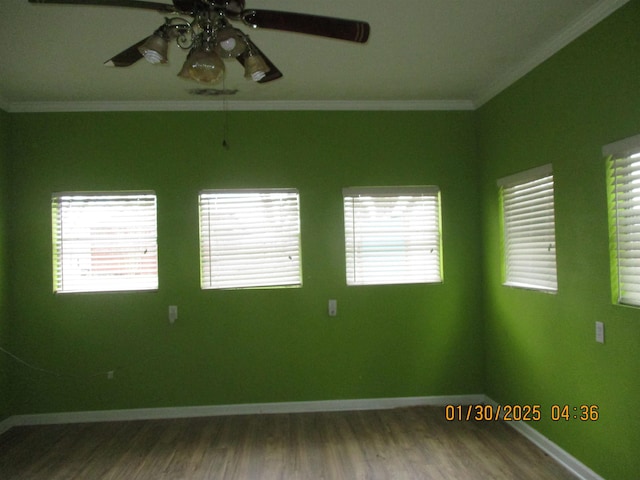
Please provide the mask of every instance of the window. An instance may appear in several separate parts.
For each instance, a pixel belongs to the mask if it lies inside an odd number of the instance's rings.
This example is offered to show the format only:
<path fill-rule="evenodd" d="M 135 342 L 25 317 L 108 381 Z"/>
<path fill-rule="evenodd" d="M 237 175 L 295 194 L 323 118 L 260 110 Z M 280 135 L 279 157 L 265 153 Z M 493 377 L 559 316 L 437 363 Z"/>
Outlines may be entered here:
<path fill-rule="evenodd" d="M 292 189 L 270 190 L 213 190 L 201 192 L 199 198 L 200 215 L 201 287 L 205 289 L 298 286 L 302 285 L 301 272 L 299 198 L 298 192 Z"/>
<path fill-rule="evenodd" d="M 343 193 L 344 207 L 347 285 L 426 283 L 442 282 L 441 267 L 440 200 L 439 188 L 432 186 L 418 186 L 416 187 L 366 187 L 344 188 Z"/>
<path fill-rule="evenodd" d="M 152 290 L 158 288 L 157 257 L 156 199 L 154 192 L 115 193 L 55 193 L 52 197 L 53 259 L 54 291 L 58 293 L 139 290 Z"/>
<path fill-rule="evenodd" d="M 604 147 L 603 152 L 607 159 L 610 236 L 610 253 L 612 270 L 612 290 L 615 303 L 640 306 L 640 135 Z"/>
<path fill-rule="evenodd" d="M 556 252 L 554 204 L 554 186 L 551 164 L 537 168 L 498 180 L 500 189 L 503 214 L 504 285 L 528 288 L 547 291 L 557 291 Z"/>

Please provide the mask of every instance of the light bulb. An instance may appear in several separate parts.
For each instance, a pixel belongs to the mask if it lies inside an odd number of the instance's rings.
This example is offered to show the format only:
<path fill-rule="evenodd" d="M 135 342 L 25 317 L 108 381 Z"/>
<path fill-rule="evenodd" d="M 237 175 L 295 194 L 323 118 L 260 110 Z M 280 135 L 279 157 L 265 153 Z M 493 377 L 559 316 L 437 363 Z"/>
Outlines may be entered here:
<path fill-rule="evenodd" d="M 215 50 L 222 58 L 229 58 L 236 57 L 244 53 L 246 49 L 246 44 L 243 40 L 242 32 L 232 27 L 225 27 L 225 28 L 218 30 L 215 35 Z"/>
<path fill-rule="evenodd" d="M 220 42 L 220 46 L 226 51 L 228 52 L 232 51 L 235 47 L 237 43 L 235 39 L 231 37 Z"/>
<path fill-rule="evenodd" d="M 162 55 L 155 51 L 151 50 L 148 50 L 143 53 L 144 58 L 150 63 L 153 64 L 163 63 L 163 58 Z M 166 59 L 165 61 L 164 63 L 166 63 Z"/>

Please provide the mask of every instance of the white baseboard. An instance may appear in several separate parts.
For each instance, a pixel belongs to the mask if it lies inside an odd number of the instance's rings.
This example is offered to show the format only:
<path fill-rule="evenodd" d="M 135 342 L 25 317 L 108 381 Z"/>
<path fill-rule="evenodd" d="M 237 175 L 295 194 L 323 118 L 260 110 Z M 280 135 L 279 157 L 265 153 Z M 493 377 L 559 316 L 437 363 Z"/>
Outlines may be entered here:
<path fill-rule="evenodd" d="M 212 416 L 293 413 L 366 410 L 377 410 L 417 406 L 467 405 L 485 403 L 495 405 L 499 404 L 483 394 L 468 395 L 359 399 L 295 402 L 265 403 L 155 408 L 51 413 L 12 416 L 0 422 L 0 434 L 15 426 L 122 421 L 200 417 Z M 582 480 L 604 480 L 604 479 L 525 422 L 506 422 L 512 427 Z"/>
<path fill-rule="evenodd" d="M 582 480 L 606 480 L 546 437 L 530 426 L 527 422 L 521 421 L 510 421 L 505 422 L 566 468 L 568 470 Z M 497 407 L 498 403 L 486 396 L 487 403 Z"/>
<path fill-rule="evenodd" d="M 7 431 L 7 430 L 16 425 L 12 422 L 15 417 L 10 417 L 1 421 L 0 422 L 0 435 Z"/>
<path fill-rule="evenodd" d="M 385 398 L 371 399 L 354 399 L 319 401 L 266 403 L 153 408 L 95 411 L 67 412 L 23 415 L 18 415 L 11 417 L 0 424 L 0 433 L 4 424 L 5 430 L 14 426 L 121 421 L 163 419 L 231 415 L 269 414 L 361 410 L 389 409 L 403 407 L 431 405 L 438 406 L 443 406 L 447 404 L 473 404 L 485 402 L 486 398 L 483 394 L 471 395 Z"/>

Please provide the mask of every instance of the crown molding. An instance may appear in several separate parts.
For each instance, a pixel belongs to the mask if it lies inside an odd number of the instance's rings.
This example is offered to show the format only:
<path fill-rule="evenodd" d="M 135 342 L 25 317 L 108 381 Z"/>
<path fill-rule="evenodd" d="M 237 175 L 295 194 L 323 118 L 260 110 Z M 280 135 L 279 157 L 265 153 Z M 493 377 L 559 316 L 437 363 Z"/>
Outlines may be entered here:
<path fill-rule="evenodd" d="M 109 112 L 132 111 L 219 111 L 223 110 L 238 111 L 411 111 L 433 111 L 474 110 L 474 103 L 469 100 L 426 100 L 404 101 L 231 101 L 225 102 L 218 100 L 216 101 L 163 101 L 87 102 L 16 102 L 7 104 L 5 110 L 14 113 L 78 112 Z"/>
<path fill-rule="evenodd" d="M 475 108 L 479 108 L 538 66 L 618 9 L 630 1 L 628 0 L 601 0 L 560 33 L 544 44 L 518 65 L 496 80 L 485 88 L 480 89 L 476 98 L 473 103 Z"/>
<path fill-rule="evenodd" d="M 181 101 L 131 101 L 109 102 L 12 102 L 0 97 L 0 108 L 8 112 L 23 113 L 68 112 L 108 112 L 131 111 L 218 111 L 222 110 L 239 111 L 441 111 L 474 110 L 482 106 L 517 81 L 625 4 L 631 0 L 601 0 L 560 33 L 543 44 L 528 57 L 487 86 L 479 89 L 474 99 L 434 100 L 368 100 L 358 101 L 340 100 L 268 101 L 199 100 Z"/>

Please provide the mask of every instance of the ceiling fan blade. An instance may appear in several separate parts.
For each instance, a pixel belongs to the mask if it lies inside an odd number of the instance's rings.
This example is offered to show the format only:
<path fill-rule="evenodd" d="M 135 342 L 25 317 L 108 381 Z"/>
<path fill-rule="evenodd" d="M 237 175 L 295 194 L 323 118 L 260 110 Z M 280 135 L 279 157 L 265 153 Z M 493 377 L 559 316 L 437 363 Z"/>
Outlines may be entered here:
<path fill-rule="evenodd" d="M 264 54 L 251 40 L 247 38 L 246 40 L 249 45 L 254 52 L 262 56 L 262 57 L 269 68 L 270 69 L 262 79 L 256 83 L 266 83 L 283 77 L 283 75 L 280 71 Z M 243 66 L 245 61 L 242 55 L 237 57 L 237 59 Z"/>
<path fill-rule="evenodd" d="M 126 7 L 148 9 L 163 12 L 175 12 L 180 8 L 173 5 L 155 2 L 150 2 L 138 0 L 29 0 L 30 3 L 43 4 L 57 4 L 80 5 L 112 6 L 121 7 Z"/>
<path fill-rule="evenodd" d="M 365 43 L 369 36 L 371 26 L 366 22 L 305 14 L 265 10 L 255 10 L 251 9 L 242 13 L 243 22 L 252 27 L 280 30 L 314 35 L 339 39 L 360 43 Z"/>
<path fill-rule="evenodd" d="M 138 49 L 139 46 L 143 44 L 146 40 L 146 38 L 119 53 L 104 63 L 105 66 L 116 67 L 126 67 L 131 65 L 143 58 L 143 56 Z"/>

